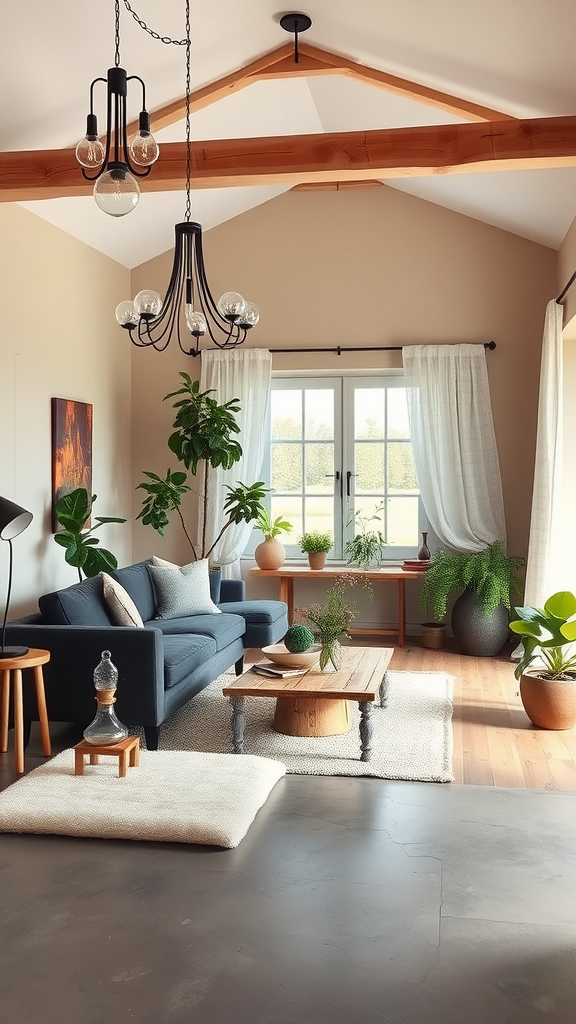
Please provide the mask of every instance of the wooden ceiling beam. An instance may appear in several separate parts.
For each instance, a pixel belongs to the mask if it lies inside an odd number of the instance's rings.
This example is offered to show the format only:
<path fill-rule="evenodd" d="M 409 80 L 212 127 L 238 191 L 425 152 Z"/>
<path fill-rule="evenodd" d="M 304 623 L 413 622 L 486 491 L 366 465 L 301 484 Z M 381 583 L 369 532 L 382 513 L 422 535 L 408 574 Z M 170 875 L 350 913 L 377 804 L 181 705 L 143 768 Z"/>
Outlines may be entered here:
<path fill-rule="evenodd" d="M 294 63 L 293 44 L 287 44 L 274 50 L 232 73 L 190 94 L 190 109 L 192 113 L 237 92 L 258 81 L 267 81 L 289 77 L 310 77 L 320 75 L 344 75 L 403 97 L 472 121 L 514 120 L 511 115 L 378 70 L 323 49 L 299 43 L 299 64 Z M 150 113 L 152 130 L 156 132 L 184 119 L 186 111 L 185 97 L 183 97 Z M 128 127 L 128 135 L 138 132 L 138 122 L 134 121 Z"/>
<path fill-rule="evenodd" d="M 196 142 L 192 146 L 192 188 L 210 188 L 285 184 L 289 186 L 313 182 L 356 181 L 483 171 L 493 171 L 576 166 L 576 116 L 514 121 L 443 125 L 375 131 Z M 15 201 L 91 194 L 92 184 L 83 180 L 72 150 L 61 151 L 0 153 L 0 201 Z M 183 189 L 185 179 L 185 143 L 171 143 L 162 145 L 162 155 L 149 176 L 140 181 L 142 191 L 167 191 Z"/>

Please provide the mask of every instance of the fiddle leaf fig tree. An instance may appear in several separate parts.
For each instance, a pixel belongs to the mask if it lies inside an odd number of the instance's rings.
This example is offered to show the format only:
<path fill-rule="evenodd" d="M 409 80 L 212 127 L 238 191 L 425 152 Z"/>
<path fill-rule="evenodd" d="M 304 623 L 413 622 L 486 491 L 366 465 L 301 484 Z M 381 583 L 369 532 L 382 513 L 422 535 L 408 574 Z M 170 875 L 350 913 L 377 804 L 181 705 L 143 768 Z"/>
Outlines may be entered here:
<path fill-rule="evenodd" d="M 55 514 L 58 522 L 64 529 L 54 535 L 55 542 L 65 549 L 65 560 L 72 566 L 77 568 L 79 579 L 96 576 L 102 571 L 109 571 L 117 568 L 117 559 L 108 549 L 97 547 L 99 539 L 92 534 L 105 523 L 125 523 L 127 519 L 116 517 L 94 517 L 96 524 L 86 530 L 85 525 L 92 512 L 93 505 L 96 500 L 96 495 L 89 496 L 86 488 L 78 488 L 63 496 L 55 504 Z"/>
<path fill-rule="evenodd" d="M 147 480 L 137 486 L 148 493 L 138 517 L 146 525 L 150 525 L 163 537 L 171 513 L 176 512 L 195 559 L 209 558 L 225 531 L 233 524 L 257 520 L 264 510 L 263 500 L 267 491 L 262 480 L 248 486 L 238 481 L 234 487 L 226 485 L 228 492 L 223 505 L 225 523 L 213 543 L 207 543 L 208 490 L 211 469 L 230 469 L 242 458 L 242 448 L 236 436 L 240 431 L 235 415 L 240 411 L 240 404 L 236 398 L 220 405 L 212 396 L 212 391 L 201 392 L 199 383 L 184 372 L 180 372 L 183 383 L 181 388 L 165 396 L 164 400 L 183 395 L 173 406 L 177 411 L 173 425 L 174 429 L 168 440 L 168 447 L 194 478 L 198 477 L 199 487 L 196 492 L 199 502 L 200 543 L 194 543 L 182 515 L 181 506 L 183 494 L 194 489 L 188 483 L 188 475 L 182 471 L 172 472 L 168 470 L 164 478 L 146 470 Z"/>

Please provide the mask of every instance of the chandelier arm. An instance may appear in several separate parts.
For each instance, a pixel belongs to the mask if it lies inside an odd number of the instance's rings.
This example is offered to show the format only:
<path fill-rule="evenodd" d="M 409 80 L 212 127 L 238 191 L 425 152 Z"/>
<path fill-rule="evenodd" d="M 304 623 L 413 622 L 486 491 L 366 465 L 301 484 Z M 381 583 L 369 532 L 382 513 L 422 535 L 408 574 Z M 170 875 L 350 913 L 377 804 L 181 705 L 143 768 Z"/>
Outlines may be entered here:
<path fill-rule="evenodd" d="M 130 154 L 127 135 L 126 95 L 120 95 L 121 111 L 122 144 L 124 153 L 124 162 L 130 171 L 134 176 L 142 178 L 148 176 L 152 169 L 152 164 L 143 170 L 139 170 L 134 167 L 130 159 Z M 144 83 L 137 75 L 126 77 L 126 86 L 129 81 L 136 78 L 142 85 L 144 95 Z M 118 129 L 115 125 L 115 137 L 117 143 Z"/>

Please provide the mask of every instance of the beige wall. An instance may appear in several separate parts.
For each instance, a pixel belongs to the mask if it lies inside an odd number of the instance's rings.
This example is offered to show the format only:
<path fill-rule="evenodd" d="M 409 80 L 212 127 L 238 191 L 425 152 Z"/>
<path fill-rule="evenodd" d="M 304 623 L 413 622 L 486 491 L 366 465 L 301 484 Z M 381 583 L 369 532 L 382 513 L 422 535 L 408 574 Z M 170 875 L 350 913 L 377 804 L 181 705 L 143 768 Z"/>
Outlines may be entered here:
<path fill-rule="evenodd" d="M 228 288 L 237 289 L 260 306 L 261 322 L 250 337 L 250 343 L 263 347 L 357 346 L 497 341 L 497 349 L 487 355 L 496 431 L 502 472 L 510 552 L 527 552 L 541 338 L 545 307 L 556 286 L 556 253 L 552 250 L 384 186 L 373 190 L 287 193 L 205 234 L 206 265 L 215 297 Z M 166 444 L 171 418 L 162 397 L 176 385 L 179 368 L 197 377 L 200 363 L 174 351 L 172 346 L 164 353 L 133 351 L 133 427 L 135 483 L 144 468 L 164 472 L 168 465 Z M 360 353 L 356 354 L 275 356 L 275 368 L 332 368 L 401 366 L 400 353 Z M 146 285 L 164 292 L 171 264 L 170 253 L 133 271 L 133 292 Z M 147 554 L 156 538 L 140 526 L 134 536 L 136 556 Z M 164 551 L 187 556 L 176 529 L 167 531 Z"/>
<path fill-rule="evenodd" d="M 129 291 L 129 272 L 121 266 L 15 204 L 1 204 L 0 209 L 0 287 L 2 295 L 2 320 L 0 339 L 0 493 L 30 510 L 35 517 L 30 527 L 14 541 L 14 581 L 11 615 L 35 610 L 38 594 L 76 582 L 76 571 L 65 564 L 63 551 L 53 542 L 50 526 L 51 494 L 51 397 L 61 397 L 93 404 L 93 488 L 98 497 L 96 512 L 103 515 L 131 516 L 130 357 L 128 347 L 122 344 L 114 317 L 115 306 Z M 104 545 L 111 547 L 122 565 L 131 562 L 131 528 L 129 524 L 104 526 L 99 532 Z M 0 607 L 3 611 L 7 564 L 8 544 L 0 544 Z"/>

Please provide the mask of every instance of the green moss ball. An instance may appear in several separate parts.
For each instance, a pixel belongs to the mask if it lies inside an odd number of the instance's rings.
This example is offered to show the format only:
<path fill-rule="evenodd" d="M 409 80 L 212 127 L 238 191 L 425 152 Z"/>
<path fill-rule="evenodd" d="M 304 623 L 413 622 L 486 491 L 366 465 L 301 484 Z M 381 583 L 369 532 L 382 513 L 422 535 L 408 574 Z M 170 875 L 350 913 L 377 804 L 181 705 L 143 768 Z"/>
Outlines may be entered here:
<path fill-rule="evenodd" d="M 314 644 L 314 636 L 312 632 L 308 627 L 301 625 L 292 625 L 288 630 L 284 638 L 284 643 L 287 650 L 291 653 L 302 653 L 308 650 Z"/>

